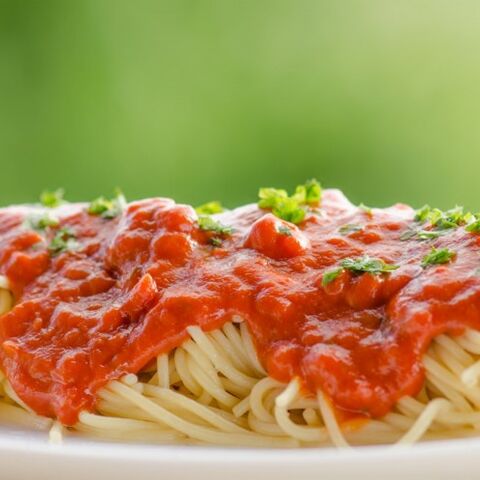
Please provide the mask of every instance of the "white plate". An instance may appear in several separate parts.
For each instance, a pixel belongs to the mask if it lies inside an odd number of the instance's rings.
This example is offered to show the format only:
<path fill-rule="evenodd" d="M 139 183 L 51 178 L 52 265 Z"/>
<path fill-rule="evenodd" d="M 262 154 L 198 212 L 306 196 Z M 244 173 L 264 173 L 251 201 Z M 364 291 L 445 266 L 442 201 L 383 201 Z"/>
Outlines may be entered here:
<path fill-rule="evenodd" d="M 403 448 L 381 447 L 364 447 L 353 450 L 317 449 L 299 450 L 284 450 L 151 445 L 108 443 L 68 437 L 62 445 L 49 445 L 45 433 L 32 432 L 16 428 L 0 427 L 0 480 L 7 480 L 106 480 L 110 479 L 121 480 L 177 480 L 181 479 L 210 480 L 255 480 L 259 479 L 292 480 L 314 479 L 329 480 L 355 479 L 382 480 L 432 479 L 439 480 L 457 478 L 463 480 L 480 478 L 480 439 L 470 439 L 425 443 Z"/>

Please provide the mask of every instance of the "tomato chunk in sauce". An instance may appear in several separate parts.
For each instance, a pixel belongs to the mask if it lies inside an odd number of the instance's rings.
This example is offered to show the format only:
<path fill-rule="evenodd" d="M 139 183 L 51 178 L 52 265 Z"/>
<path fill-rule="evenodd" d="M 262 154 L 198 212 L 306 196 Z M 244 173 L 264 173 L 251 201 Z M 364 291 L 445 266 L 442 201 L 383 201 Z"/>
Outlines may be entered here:
<path fill-rule="evenodd" d="M 252 335 L 260 360 L 272 377 L 285 382 L 298 375 L 307 391 L 323 390 L 338 409 L 374 417 L 385 415 L 400 397 L 418 392 L 424 380 L 422 357 L 433 337 L 442 333 L 460 334 L 467 328 L 480 329 L 480 237 L 462 227 L 453 228 L 431 241 L 401 235 L 416 226 L 413 209 L 402 204 L 369 212 L 352 205 L 338 190 L 325 190 L 320 205 L 297 226 L 274 217 L 269 211 L 250 205 L 213 216 L 218 221 L 235 229 L 212 244 L 211 234 L 200 229 L 194 208 L 161 198 L 132 202 L 121 215 L 111 220 L 88 214 L 85 204 L 69 204 L 51 210 L 60 220 L 60 225 L 39 233 L 26 227 L 25 220 L 37 207 L 12 207 L 0 209 L 0 273 L 9 279 L 14 297 L 14 308 L 0 317 L 0 364 L 17 395 L 37 413 L 58 418 L 66 425 L 75 425 L 80 411 L 94 409 L 98 390 L 111 380 L 142 369 L 158 354 L 170 351 L 187 339 L 186 327 L 197 324 L 206 331 L 216 329 L 237 315 L 244 319 Z M 330 284 L 322 281 L 324 274 L 337 267 L 343 259 L 367 256 L 399 267 L 390 273 L 376 274 L 342 270 Z M 47 248 L 58 228 L 67 228 L 75 234 L 76 248 L 54 255 Z M 449 263 L 421 267 L 422 259 L 433 247 L 455 250 L 455 255 Z"/>

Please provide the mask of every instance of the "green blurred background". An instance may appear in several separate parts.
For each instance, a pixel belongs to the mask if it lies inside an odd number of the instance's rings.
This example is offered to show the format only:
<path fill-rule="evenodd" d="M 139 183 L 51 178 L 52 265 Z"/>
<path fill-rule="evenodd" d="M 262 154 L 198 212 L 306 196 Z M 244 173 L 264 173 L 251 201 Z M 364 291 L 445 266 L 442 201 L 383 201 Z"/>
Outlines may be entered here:
<path fill-rule="evenodd" d="M 165 1 L 153 0 L 0 0 L 0 203 L 33 201 L 41 189 L 64 186 L 71 200 L 89 199 L 121 186 L 129 198 L 161 195 L 196 204 L 211 199 L 221 199 L 230 206 L 255 199 L 258 186 L 290 187 L 314 175 L 326 186 L 340 186 L 354 201 L 383 206 L 401 200 L 418 205 L 428 202 L 443 207 L 458 203 L 480 210 L 480 5 L 479 1 L 407 0 L 319 0 Z"/>

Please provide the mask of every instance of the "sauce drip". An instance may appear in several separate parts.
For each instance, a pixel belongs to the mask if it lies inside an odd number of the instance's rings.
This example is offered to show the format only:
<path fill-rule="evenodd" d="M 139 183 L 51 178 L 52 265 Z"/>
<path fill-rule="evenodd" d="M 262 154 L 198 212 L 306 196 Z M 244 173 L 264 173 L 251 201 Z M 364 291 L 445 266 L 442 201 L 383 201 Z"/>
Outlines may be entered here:
<path fill-rule="evenodd" d="M 452 229 L 433 241 L 400 240 L 402 233 L 415 226 L 413 209 L 404 205 L 367 212 L 352 205 L 338 190 L 323 191 L 321 207 L 296 227 L 251 204 L 214 217 L 236 230 L 215 247 L 209 234 L 199 229 L 194 209 L 160 198 L 130 203 L 123 215 L 109 220 L 86 213 L 86 205 L 72 204 L 52 210 L 60 219 L 60 225 L 74 231 L 79 248 L 52 257 L 46 246 L 54 231 L 40 234 L 23 226 L 33 207 L 11 207 L 0 210 L 0 273 L 9 278 L 15 298 L 14 309 L 0 317 L 0 364 L 17 395 L 38 414 L 57 417 L 66 425 L 74 425 L 81 410 L 95 408 L 96 392 L 110 380 L 139 371 L 159 354 L 173 349 L 187 339 L 186 327 L 197 324 L 206 331 L 218 328 L 238 314 L 247 322 L 260 358 L 270 375 L 283 382 L 299 375 L 308 390 L 323 389 L 337 408 L 373 417 L 385 415 L 400 397 L 417 393 L 425 379 L 421 359 L 432 338 L 442 333 L 460 334 L 468 327 L 480 329 L 480 237 L 461 228 Z M 355 274 L 346 270 L 328 285 L 322 285 L 323 274 L 338 265 L 343 258 L 367 255 L 400 267 L 390 274 Z M 454 249 L 457 255 L 451 263 L 422 268 L 420 263 L 433 246 Z M 349 223 L 361 227 L 342 234 L 339 229 Z"/>

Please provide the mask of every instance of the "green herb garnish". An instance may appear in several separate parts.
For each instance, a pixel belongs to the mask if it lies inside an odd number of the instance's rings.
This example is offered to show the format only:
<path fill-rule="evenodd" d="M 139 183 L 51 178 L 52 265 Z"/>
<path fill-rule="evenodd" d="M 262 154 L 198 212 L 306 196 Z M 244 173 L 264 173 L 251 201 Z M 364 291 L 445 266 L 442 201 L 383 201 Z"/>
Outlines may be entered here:
<path fill-rule="evenodd" d="M 355 273 L 370 273 L 375 274 L 388 273 L 393 271 L 399 268 L 399 266 L 391 264 L 388 264 L 381 259 L 368 257 L 369 256 L 363 256 L 355 259 L 351 258 L 346 258 L 340 262 L 340 266 L 345 269 L 351 271 Z"/>
<path fill-rule="evenodd" d="M 54 256 L 67 251 L 72 251 L 77 249 L 79 245 L 77 241 L 74 232 L 69 228 L 60 228 L 51 241 L 48 247 L 50 253 Z"/>
<path fill-rule="evenodd" d="M 431 251 L 423 257 L 421 264 L 422 267 L 425 268 L 430 265 L 444 264 L 449 262 L 456 256 L 455 252 L 447 248 L 439 249 L 432 247 Z"/>
<path fill-rule="evenodd" d="M 425 222 L 427 219 L 432 209 L 429 205 L 424 205 L 423 207 L 415 211 L 414 221 L 419 222 Z"/>
<path fill-rule="evenodd" d="M 371 207 L 369 207 L 362 203 L 361 202 L 358 206 L 358 208 L 364 212 L 369 216 L 371 216 L 373 215 L 373 211 Z"/>
<path fill-rule="evenodd" d="M 465 228 L 468 232 L 475 233 L 480 233 L 480 218 L 468 224 Z"/>
<path fill-rule="evenodd" d="M 50 227 L 57 227 L 59 224 L 59 220 L 48 212 L 41 214 L 37 213 L 33 213 L 28 216 L 25 220 L 25 228 L 32 229 L 37 231 L 41 231 L 46 229 Z"/>
<path fill-rule="evenodd" d="M 351 233 L 355 233 L 360 231 L 364 228 L 360 225 L 356 224 L 346 224 L 341 227 L 340 226 L 339 232 L 343 235 L 347 235 Z"/>
<path fill-rule="evenodd" d="M 103 196 L 99 197 L 91 202 L 87 210 L 88 213 L 92 215 L 97 215 L 103 218 L 108 219 L 112 219 L 116 217 L 122 213 L 125 208 L 126 204 L 126 200 L 123 194 L 118 190 L 114 199 L 107 199 Z"/>
<path fill-rule="evenodd" d="M 284 190 L 269 188 L 261 188 L 259 191 L 259 198 L 258 207 L 266 209 L 271 209 L 274 215 L 282 219 L 295 224 L 301 223 L 305 217 L 306 213 L 300 202 L 296 199 L 288 196 L 287 192 Z"/>
<path fill-rule="evenodd" d="M 222 224 L 211 217 L 203 215 L 199 217 L 198 222 L 199 228 L 204 231 L 211 232 L 220 235 L 231 235 L 233 232 L 233 228 Z"/>
<path fill-rule="evenodd" d="M 54 191 L 49 191 L 47 190 L 42 192 L 40 196 L 40 201 L 43 206 L 50 208 L 54 208 L 64 203 L 64 197 L 65 191 L 61 188 Z"/>
<path fill-rule="evenodd" d="M 306 203 L 310 205 L 320 203 L 322 190 L 320 183 L 315 179 L 310 179 L 305 183 L 306 193 Z"/>
<path fill-rule="evenodd" d="M 220 213 L 224 211 L 224 209 L 220 202 L 216 201 L 213 201 L 206 203 L 199 206 L 195 208 L 196 212 L 200 215 L 210 215 Z"/>
<path fill-rule="evenodd" d="M 260 188 L 258 195 L 259 196 L 258 207 L 267 209 L 270 208 L 275 208 L 279 202 L 281 202 L 289 198 L 287 191 L 282 189 L 268 188 Z"/>
<path fill-rule="evenodd" d="M 417 232 L 417 235 L 418 239 L 423 240 L 430 240 L 435 239 L 443 235 L 444 233 L 440 231 L 425 230 L 421 230 Z"/>
<path fill-rule="evenodd" d="M 402 242 L 408 240 L 415 238 L 419 240 L 432 240 L 442 236 L 445 232 L 441 231 L 429 230 L 421 230 L 409 229 L 404 232 L 399 238 Z"/>
<path fill-rule="evenodd" d="M 282 219 L 298 225 L 304 220 L 306 213 L 306 207 L 318 205 L 321 199 L 321 185 L 314 179 L 308 181 L 303 185 L 297 186 L 294 194 L 290 197 L 284 189 L 266 188 L 259 189 L 259 196 L 258 207 L 265 209 L 271 209 L 274 215 Z"/>
<path fill-rule="evenodd" d="M 444 231 L 455 229 L 464 225 L 466 230 L 473 233 L 480 233 L 480 218 L 470 212 L 465 212 L 463 207 L 459 206 L 445 211 L 425 205 L 425 206 L 416 211 L 414 218 L 415 222 L 423 223 L 428 222 L 432 226 L 433 230 L 421 230 L 417 231 L 416 236 L 421 240 L 438 238 Z M 406 231 L 403 239 L 411 238 Z"/>
<path fill-rule="evenodd" d="M 411 239 L 417 236 L 418 232 L 417 230 L 412 229 L 408 229 L 401 234 L 399 238 L 402 241 L 406 241 Z"/>
<path fill-rule="evenodd" d="M 322 286 L 325 286 L 324 287 L 332 282 L 340 276 L 340 274 L 345 270 L 341 267 L 337 267 L 323 274 L 322 279 Z"/>
<path fill-rule="evenodd" d="M 222 244 L 222 239 L 218 237 L 213 237 L 209 239 L 209 243 L 214 246 L 216 247 L 220 247 Z"/>
<path fill-rule="evenodd" d="M 228 236 L 232 234 L 234 230 L 232 227 L 222 224 L 211 217 L 206 215 L 201 215 L 198 219 L 198 225 L 200 229 L 206 232 L 214 234 L 208 240 L 210 244 L 216 247 L 220 247 L 222 243 L 223 237 Z"/>
<path fill-rule="evenodd" d="M 303 185 L 297 186 L 295 192 L 292 196 L 300 205 L 306 204 L 309 205 L 314 205 L 319 203 L 321 199 L 321 187 L 318 181 L 314 179 L 310 179 Z"/>
<path fill-rule="evenodd" d="M 380 274 L 389 273 L 399 268 L 399 266 L 391 264 L 388 264 L 381 259 L 368 257 L 367 256 L 356 258 L 346 258 L 341 261 L 339 266 L 323 274 L 322 281 L 322 286 L 326 286 L 337 278 L 343 271 L 348 270 L 356 274 L 366 273 L 375 274 Z"/>
<path fill-rule="evenodd" d="M 465 214 L 462 207 L 458 207 L 458 206 L 453 209 L 444 212 L 438 209 L 433 209 L 428 217 L 428 221 L 436 228 L 441 229 L 450 229 L 455 228 L 465 223 Z"/>
<path fill-rule="evenodd" d="M 455 228 L 467 224 L 476 218 L 469 212 L 465 212 L 463 207 L 459 206 L 445 211 L 425 205 L 425 206 L 415 212 L 414 221 L 421 223 L 429 222 L 436 230 L 446 230 Z"/>

